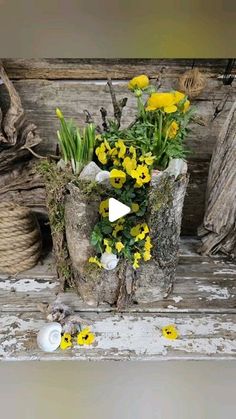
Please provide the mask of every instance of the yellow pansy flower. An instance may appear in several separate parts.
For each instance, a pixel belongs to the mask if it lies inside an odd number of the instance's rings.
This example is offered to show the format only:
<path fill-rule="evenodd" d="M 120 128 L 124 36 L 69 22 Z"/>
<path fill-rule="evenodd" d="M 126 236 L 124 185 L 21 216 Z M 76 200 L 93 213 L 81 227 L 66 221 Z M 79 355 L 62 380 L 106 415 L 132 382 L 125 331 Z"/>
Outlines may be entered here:
<path fill-rule="evenodd" d="M 136 150 L 134 146 L 130 146 L 129 151 L 130 154 L 132 154 L 132 156 L 135 160 L 136 158 Z"/>
<path fill-rule="evenodd" d="M 116 249 L 118 252 L 119 254 L 121 252 L 124 247 L 123 243 L 119 241 L 119 243 L 118 241 L 115 245 Z"/>
<path fill-rule="evenodd" d="M 131 236 L 135 237 L 137 242 L 137 240 L 142 240 L 144 239 L 146 234 L 149 232 L 149 228 L 147 224 L 145 223 L 141 223 L 143 224 L 138 224 L 135 226 L 131 228 L 130 232 Z"/>
<path fill-rule="evenodd" d="M 127 173 L 127 174 L 131 175 L 131 171 L 135 169 L 136 169 L 137 164 L 136 159 L 129 157 L 125 157 L 123 161 L 122 166 L 123 166 Z"/>
<path fill-rule="evenodd" d="M 168 138 L 171 139 L 175 138 L 177 133 L 179 129 L 179 125 L 178 124 L 176 121 L 173 121 L 170 126 L 168 130 Z"/>
<path fill-rule="evenodd" d="M 122 171 L 117 169 L 112 169 L 110 173 L 110 182 L 113 187 L 117 189 L 121 189 L 126 180 L 126 176 L 125 172 Z"/>
<path fill-rule="evenodd" d="M 95 340 L 95 336 L 92 332 L 91 334 L 90 328 L 84 328 L 77 336 L 77 344 L 80 345 L 91 345 Z"/>
<path fill-rule="evenodd" d="M 124 220 L 121 223 L 121 219 L 115 224 L 112 234 L 112 236 L 116 238 L 117 236 L 117 234 L 118 232 L 123 230 L 124 228 L 122 224 L 123 224 Z"/>
<path fill-rule="evenodd" d="M 149 84 L 149 78 L 145 75 L 140 75 L 131 79 L 128 84 L 128 88 L 131 90 L 134 90 L 136 88 L 142 89 L 146 88 Z"/>
<path fill-rule="evenodd" d="M 131 177 L 135 179 L 136 179 L 135 187 L 142 187 L 143 185 L 144 184 L 150 182 L 151 178 L 148 167 L 147 166 L 142 164 L 143 165 L 137 165 L 137 167 L 136 169 L 131 171 Z"/>
<path fill-rule="evenodd" d="M 174 340 L 178 338 L 179 337 L 179 333 L 175 326 L 173 325 L 167 325 L 162 328 L 162 335 L 167 339 Z"/>
<path fill-rule="evenodd" d="M 135 203 L 133 203 L 132 202 L 131 207 L 132 212 L 138 212 L 140 207 L 139 208 L 139 204 Z"/>
<path fill-rule="evenodd" d="M 145 262 L 150 260 L 151 259 L 151 255 L 150 251 L 145 251 L 143 254 L 143 258 Z"/>
<path fill-rule="evenodd" d="M 103 141 L 100 146 L 96 148 L 95 153 L 97 155 L 98 159 L 101 163 L 105 165 L 108 161 L 108 157 L 106 147 Z"/>
<path fill-rule="evenodd" d="M 124 157 L 126 153 L 126 145 L 125 145 L 123 140 L 119 139 L 115 144 L 116 147 L 118 151 L 118 157 L 120 158 L 124 158 Z"/>
<path fill-rule="evenodd" d="M 147 105 L 146 110 L 149 111 L 154 111 L 158 109 L 162 109 L 167 113 L 172 113 L 177 111 L 176 100 L 175 94 L 170 92 L 156 92 L 151 94 L 147 102 Z"/>
<path fill-rule="evenodd" d="M 66 350 L 68 348 L 72 347 L 72 338 L 70 334 L 68 333 L 64 333 L 62 336 L 61 340 L 60 347 L 62 350 Z"/>
<path fill-rule="evenodd" d="M 112 252 L 112 249 L 109 243 L 109 240 L 108 239 L 104 239 L 103 241 L 105 246 L 105 252 L 110 253 Z"/>
<path fill-rule="evenodd" d="M 145 154 L 140 157 L 139 159 L 141 162 L 145 162 L 145 164 L 150 165 L 152 165 L 155 159 L 155 155 L 154 157 L 151 152 L 149 152 Z"/>
<path fill-rule="evenodd" d="M 133 268 L 136 269 L 140 267 L 138 266 L 140 266 L 138 261 L 141 259 L 141 254 L 139 252 L 135 252 L 134 255 Z"/>
<path fill-rule="evenodd" d="M 92 263 L 96 264 L 99 268 L 101 268 L 104 266 L 102 264 L 97 257 L 97 256 L 93 257 L 90 257 L 88 261 L 90 262 L 88 263 Z"/>
<path fill-rule="evenodd" d="M 144 245 L 145 251 L 150 251 L 153 246 L 151 243 L 151 241 L 150 236 L 147 236 L 145 240 L 145 244 Z"/>
<path fill-rule="evenodd" d="M 107 199 L 102 201 L 101 202 L 99 208 L 99 212 L 102 216 L 103 218 L 108 217 L 109 213 L 109 200 Z"/>

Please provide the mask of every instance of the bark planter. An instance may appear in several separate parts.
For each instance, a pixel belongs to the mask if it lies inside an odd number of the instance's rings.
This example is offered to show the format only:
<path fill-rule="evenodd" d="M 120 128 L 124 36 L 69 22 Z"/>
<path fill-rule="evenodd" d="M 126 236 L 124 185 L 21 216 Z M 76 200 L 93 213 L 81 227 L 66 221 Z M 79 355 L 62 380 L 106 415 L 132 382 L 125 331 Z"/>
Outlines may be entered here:
<path fill-rule="evenodd" d="M 148 194 L 148 207 L 147 222 L 149 226 L 153 246 L 152 251 L 152 259 L 148 262 L 142 264 L 138 270 L 134 270 L 131 264 L 121 259 L 115 269 L 109 271 L 92 266 L 88 262 L 88 258 L 95 252 L 90 243 L 90 238 L 93 228 L 99 217 L 98 208 L 102 197 L 94 190 L 90 193 L 72 183 L 68 184 L 68 192 L 65 199 L 65 225 L 66 239 L 75 285 L 82 298 L 86 303 L 96 306 L 104 302 L 122 309 L 131 303 L 148 304 L 167 297 L 173 286 L 178 258 L 179 240 L 181 225 L 183 203 L 188 181 L 185 164 L 183 169 L 183 165 L 177 174 L 169 168 L 164 171 L 153 175 Z"/>

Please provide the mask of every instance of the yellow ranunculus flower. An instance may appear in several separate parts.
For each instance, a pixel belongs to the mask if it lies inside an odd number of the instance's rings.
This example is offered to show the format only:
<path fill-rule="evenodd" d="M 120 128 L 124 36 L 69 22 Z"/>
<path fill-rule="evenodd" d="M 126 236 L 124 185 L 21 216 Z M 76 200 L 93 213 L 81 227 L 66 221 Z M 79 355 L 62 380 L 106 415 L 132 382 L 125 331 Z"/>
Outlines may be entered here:
<path fill-rule="evenodd" d="M 109 243 L 109 240 L 108 239 L 104 239 L 103 241 L 105 246 L 105 252 L 107 253 L 111 253 L 112 251 L 112 249 Z"/>
<path fill-rule="evenodd" d="M 90 262 L 88 263 L 92 263 L 96 264 L 99 268 L 101 268 L 104 266 L 102 264 L 97 257 L 97 256 L 93 257 L 90 257 L 88 261 Z"/>
<path fill-rule="evenodd" d="M 174 92 L 175 102 L 176 104 L 183 100 L 186 96 L 184 93 L 177 91 Z"/>
<path fill-rule="evenodd" d="M 162 335 L 167 339 L 174 340 L 178 338 L 179 337 L 179 333 L 175 326 L 173 325 L 168 325 L 162 328 Z"/>
<path fill-rule="evenodd" d="M 117 189 L 121 189 L 126 180 L 126 176 L 125 172 L 122 171 L 117 169 L 112 169 L 110 173 L 110 182 L 113 187 Z"/>
<path fill-rule="evenodd" d="M 158 109 L 163 109 L 167 113 L 172 113 L 177 111 L 176 101 L 175 94 L 170 92 L 156 92 L 151 94 L 147 102 L 147 105 L 146 110 L 149 111 L 154 111 Z"/>
<path fill-rule="evenodd" d="M 99 208 L 99 212 L 102 216 L 103 218 L 108 217 L 109 213 L 109 203 L 108 199 L 101 201 Z"/>
<path fill-rule="evenodd" d="M 187 100 L 184 102 L 184 106 L 183 111 L 184 113 L 187 112 L 190 106 L 190 102 L 191 101 Z"/>
<path fill-rule="evenodd" d="M 133 90 L 137 88 L 142 89 L 146 88 L 149 84 L 149 78 L 145 75 L 140 75 L 131 79 L 129 83 L 128 84 L 128 88 L 131 90 Z"/>
<path fill-rule="evenodd" d="M 77 336 L 77 344 L 80 345 L 91 345 L 95 340 L 95 336 L 94 334 L 90 332 L 90 328 L 84 328 Z"/>
<path fill-rule="evenodd" d="M 136 169 L 131 171 L 131 177 L 135 179 L 136 179 L 135 187 L 142 187 L 143 185 L 144 184 L 150 182 L 151 178 L 149 170 L 147 166 L 145 165 L 137 165 L 137 167 Z"/>
<path fill-rule="evenodd" d="M 139 208 L 139 204 L 135 203 L 133 203 L 132 202 L 131 207 L 132 212 L 138 212 L 140 207 Z"/>
<path fill-rule="evenodd" d="M 124 157 L 126 153 L 126 145 L 125 145 L 123 140 L 119 139 L 115 144 L 116 147 L 118 151 L 118 157 L 120 158 L 124 158 Z"/>
<path fill-rule="evenodd" d="M 168 138 L 171 139 L 175 138 L 177 133 L 179 129 L 179 125 L 178 124 L 176 121 L 173 121 L 170 126 L 168 130 Z"/>
<path fill-rule="evenodd" d="M 72 347 L 72 338 L 70 334 L 68 333 L 64 333 L 61 339 L 60 347 L 62 350 L 66 350 L 68 348 Z"/>
<path fill-rule="evenodd" d="M 119 243 L 118 241 L 115 245 L 116 249 L 118 252 L 119 254 L 121 252 L 124 247 L 123 243 L 119 241 Z"/>
<path fill-rule="evenodd" d="M 137 163 L 135 159 L 130 157 L 125 157 L 123 161 L 122 165 L 126 171 L 127 173 L 127 174 L 131 175 L 131 171 L 135 169 L 136 169 Z"/>

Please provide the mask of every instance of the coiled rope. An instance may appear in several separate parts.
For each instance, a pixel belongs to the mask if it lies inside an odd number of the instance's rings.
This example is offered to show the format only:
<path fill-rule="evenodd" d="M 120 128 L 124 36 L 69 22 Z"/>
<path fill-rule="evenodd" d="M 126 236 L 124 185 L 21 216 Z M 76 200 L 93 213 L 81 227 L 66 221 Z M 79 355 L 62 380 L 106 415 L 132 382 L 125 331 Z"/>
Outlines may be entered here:
<path fill-rule="evenodd" d="M 0 272 L 12 275 L 29 269 L 36 265 L 40 256 L 42 245 L 40 230 L 37 220 L 33 213 L 28 208 L 7 202 L 2 202 L 0 205 Z"/>

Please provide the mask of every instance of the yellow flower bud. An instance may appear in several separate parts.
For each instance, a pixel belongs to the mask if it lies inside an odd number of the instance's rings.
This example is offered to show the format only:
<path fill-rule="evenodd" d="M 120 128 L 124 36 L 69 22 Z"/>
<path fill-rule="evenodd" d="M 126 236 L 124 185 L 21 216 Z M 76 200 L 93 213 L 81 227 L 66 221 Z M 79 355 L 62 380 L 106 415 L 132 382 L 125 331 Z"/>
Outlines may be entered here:
<path fill-rule="evenodd" d="M 60 109 L 58 108 L 56 108 L 56 114 L 59 119 L 62 119 L 63 117 L 63 115 Z"/>

